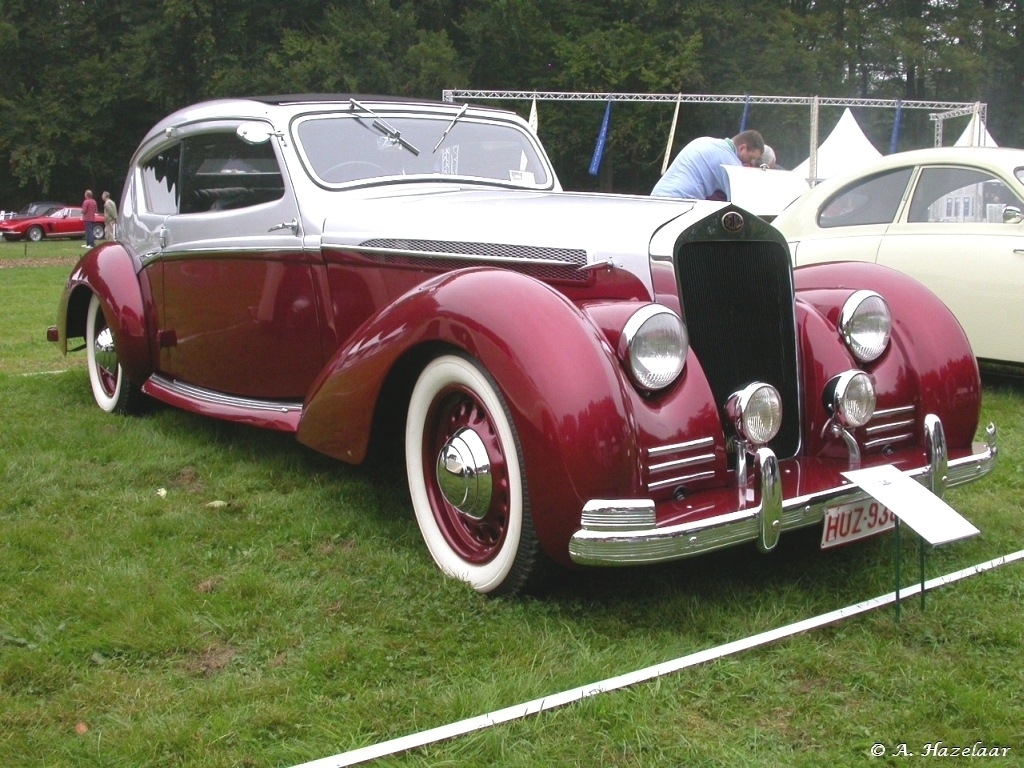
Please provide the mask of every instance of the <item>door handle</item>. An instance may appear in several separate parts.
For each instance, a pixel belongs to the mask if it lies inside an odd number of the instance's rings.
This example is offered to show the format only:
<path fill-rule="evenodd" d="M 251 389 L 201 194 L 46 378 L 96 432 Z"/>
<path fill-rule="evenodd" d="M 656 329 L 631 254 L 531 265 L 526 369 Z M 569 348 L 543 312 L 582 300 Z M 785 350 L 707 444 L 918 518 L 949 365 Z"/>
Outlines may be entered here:
<path fill-rule="evenodd" d="M 297 221 L 294 217 L 290 222 L 284 222 L 271 226 L 268 230 L 268 232 L 272 232 L 287 229 L 291 230 L 293 235 L 298 235 L 298 230 L 299 226 Z"/>

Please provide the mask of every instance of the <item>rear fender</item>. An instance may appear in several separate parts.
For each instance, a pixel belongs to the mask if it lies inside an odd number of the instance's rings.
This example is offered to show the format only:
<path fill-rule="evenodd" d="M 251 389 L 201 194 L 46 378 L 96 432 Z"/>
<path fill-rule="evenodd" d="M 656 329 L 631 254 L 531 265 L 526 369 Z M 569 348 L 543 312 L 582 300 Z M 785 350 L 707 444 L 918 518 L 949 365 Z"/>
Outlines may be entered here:
<path fill-rule="evenodd" d="M 627 382 L 603 334 L 571 301 L 538 280 L 506 270 L 473 268 L 445 274 L 416 287 L 369 321 L 333 359 L 315 383 L 306 401 L 297 436 L 302 444 L 349 462 L 359 463 L 366 455 L 376 410 L 406 409 L 408 393 L 423 364 L 440 353 L 460 351 L 478 360 L 498 384 L 508 406 L 521 443 L 535 527 L 551 556 L 564 560 L 564 552 L 552 551 L 551 542 L 566 541 L 577 528 L 583 503 L 591 498 L 628 496 L 638 491 L 638 452 Z M 387 379 L 387 393 L 402 392 L 403 399 L 397 402 L 381 393 Z M 395 376 L 406 379 L 396 387 Z"/>
<path fill-rule="evenodd" d="M 67 354 L 68 338 L 84 338 L 87 312 L 91 296 L 95 294 L 99 300 L 114 337 L 120 363 L 128 378 L 136 382 L 143 382 L 153 372 L 152 361 L 146 327 L 145 302 L 136 261 L 119 243 L 109 243 L 92 250 L 82 258 L 72 271 L 59 303 L 57 320 L 58 340 L 62 353 Z"/>

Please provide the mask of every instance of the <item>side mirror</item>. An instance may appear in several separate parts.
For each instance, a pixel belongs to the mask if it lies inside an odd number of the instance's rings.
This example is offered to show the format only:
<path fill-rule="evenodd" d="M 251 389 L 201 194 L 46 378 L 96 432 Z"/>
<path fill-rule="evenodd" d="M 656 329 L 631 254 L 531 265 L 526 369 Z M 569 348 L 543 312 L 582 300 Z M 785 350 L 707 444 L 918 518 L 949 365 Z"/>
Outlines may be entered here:
<path fill-rule="evenodd" d="M 1002 218 L 1003 223 L 1012 224 L 1017 224 L 1024 220 L 1024 214 L 1019 207 L 1011 206 L 1007 206 L 1003 209 Z"/>

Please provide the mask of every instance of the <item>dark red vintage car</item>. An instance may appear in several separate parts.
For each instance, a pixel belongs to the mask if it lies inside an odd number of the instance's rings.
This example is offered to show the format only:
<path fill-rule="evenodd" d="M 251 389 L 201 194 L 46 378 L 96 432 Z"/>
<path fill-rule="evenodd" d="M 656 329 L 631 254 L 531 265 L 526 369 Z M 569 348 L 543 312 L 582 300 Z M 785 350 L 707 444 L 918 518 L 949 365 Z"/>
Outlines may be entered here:
<path fill-rule="evenodd" d="M 296 96 L 207 102 L 174 113 L 150 130 L 133 158 L 120 204 L 119 241 L 92 249 L 72 271 L 50 337 L 66 351 L 69 338 L 84 338 L 94 400 L 106 411 L 132 412 L 147 398 L 209 416 L 294 433 L 299 441 L 345 462 L 361 463 L 376 443 L 404 446 L 412 511 L 438 567 L 486 594 L 528 590 L 562 566 L 665 562 L 735 545 L 771 551 L 785 531 L 814 525 L 825 547 L 852 541 L 851 516 L 872 501 L 842 471 L 892 465 L 937 493 L 987 474 L 996 456 L 995 429 L 975 444 L 982 394 L 974 355 L 958 323 L 936 297 L 911 278 L 871 264 L 829 264 L 792 270 L 786 240 L 763 220 L 727 203 L 564 192 L 528 123 L 511 113 L 465 105 L 348 97 Z M 864 534 L 890 526 L 891 516 L 876 514 Z"/>
<path fill-rule="evenodd" d="M 0 234 L 5 240 L 14 241 L 25 238 L 36 243 L 46 238 L 81 238 L 85 236 L 85 228 L 80 207 L 59 207 L 37 215 L 19 216 L 0 222 Z M 102 239 L 104 232 L 104 223 L 101 219 L 93 223 L 94 234 L 97 239 Z"/>

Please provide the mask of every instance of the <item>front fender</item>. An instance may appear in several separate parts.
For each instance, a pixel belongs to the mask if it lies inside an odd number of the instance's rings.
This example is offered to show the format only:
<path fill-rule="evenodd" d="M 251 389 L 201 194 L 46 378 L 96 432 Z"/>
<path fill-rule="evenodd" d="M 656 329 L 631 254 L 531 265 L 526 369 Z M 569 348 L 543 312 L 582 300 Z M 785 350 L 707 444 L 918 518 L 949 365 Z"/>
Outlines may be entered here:
<path fill-rule="evenodd" d="M 128 378 L 136 382 L 144 381 L 153 371 L 146 322 L 145 303 L 136 260 L 119 243 L 108 243 L 92 250 L 83 257 L 73 269 L 59 303 L 57 320 L 58 340 L 62 353 L 67 354 L 67 341 L 69 337 L 84 337 L 86 316 L 91 295 L 95 294 L 99 299 L 116 344 L 120 364 Z"/>
<path fill-rule="evenodd" d="M 405 408 L 406 403 L 385 402 L 380 397 L 384 381 L 403 359 L 430 348 L 460 350 L 476 358 L 496 381 L 507 403 L 522 446 L 526 476 L 537 534 L 553 556 L 564 559 L 549 543 L 568 539 L 577 526 L 584 502 L 592 498 L 615 497 L 638 492 L 639 454 L 626 382 L 616 359 L 601 333 L 573 303 L 538 280 L 505 270 L 475 267 L 442 275 L 407 293 L 361 328 L 334 358 L 315 383 L 306 402 L 297 435 L 299 442 L 348 462 L 361 462 L 366 454 L 376 408 Z M 418 366 L 409 373 L 413 379 L 419 372 Z"/>
<path fill-rule="evenodd" d="M 915 399 L 921 413 L 933 413 L 942 420 L 947 441 L 951 448 L 970 448 L 975 435 L 980 415 L 981 386 L 977 363 L 962 327 L 947 307 L 924 285 L 910 277 L 884 266 L 857 262 L 811 264 L 793 271 L 798 297 L 814 306 L 834 331 L 843 300 L 856 289 L 874 290 L 885 298 L 890 307 L 893 321 L 891 348 L 880 360 L 863 367 L 876 377 L 876 385 L 884 390 L 904 392 L 903 400 Z"/>

